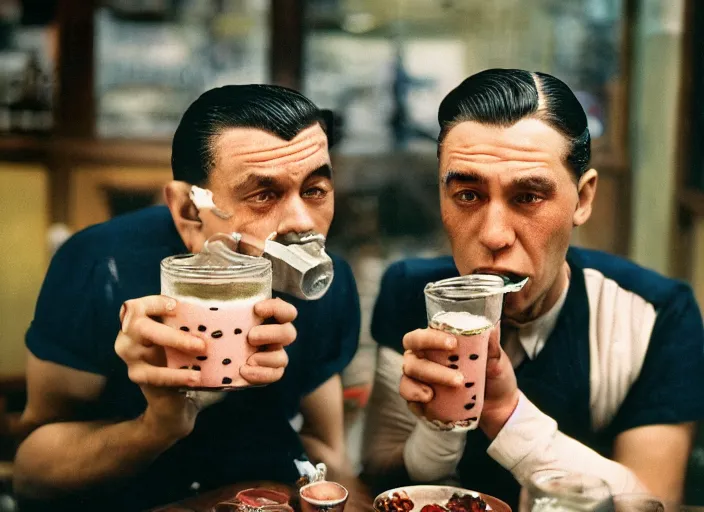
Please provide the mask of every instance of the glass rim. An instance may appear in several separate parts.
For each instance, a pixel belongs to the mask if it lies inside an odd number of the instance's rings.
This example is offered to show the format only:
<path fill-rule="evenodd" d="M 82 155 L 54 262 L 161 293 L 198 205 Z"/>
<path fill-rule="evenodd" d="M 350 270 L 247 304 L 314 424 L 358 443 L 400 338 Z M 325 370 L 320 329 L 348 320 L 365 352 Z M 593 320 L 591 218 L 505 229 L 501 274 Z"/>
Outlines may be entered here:
<path fill-rule="evenodd" d="M 471 274 L 463 276 L 450 278 L 428 283 L 424 288 L 424 295 L 433 299 L 452 301 L 465 301 L 489 297 L 504 294 L 505 281 L 501 276 L 490 274 Z"/>
<path fill-rule="evenodd" d="M 533 489 L 542 493 L 567 497 L 578 501 L 594 499 L 586 495 L 576 495 L 571 489 L 555 487 L 551 487 L 545 485 L 565 477 L 570 477 L 575 478 L 587 489 L 603 489 L 608 495 L 603 498 L 613 497 L 613 493 L 607 481 L 596 475 L 584 473 L 576 473 L 560 469 L 543 469 L 532 474 L 529 479 L 529 484 Z"/>
<path fill-rule="evenodd" d="M 272 273 L 272 264 L 267 258 L 242 255 L 243 262 L 234 262 L 228 265 L 215 265 L 179 264 L 177 262 L 183 260 L 192 258 L 197 255 L 191 254 L 181 254 L 167 257 L 163 259 L 160 264 L 161 272 L 171 277 L 189 279 L 216 279 L 239 278 L 264 278 Z"/>

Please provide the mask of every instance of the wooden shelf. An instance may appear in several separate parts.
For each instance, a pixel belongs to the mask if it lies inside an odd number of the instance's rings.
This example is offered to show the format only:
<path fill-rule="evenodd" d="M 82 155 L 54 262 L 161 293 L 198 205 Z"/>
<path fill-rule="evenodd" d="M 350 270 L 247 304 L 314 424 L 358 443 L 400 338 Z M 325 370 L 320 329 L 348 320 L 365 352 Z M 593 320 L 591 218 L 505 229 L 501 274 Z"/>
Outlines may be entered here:
<path fill-rule="evenodd" d="M 8 161 L 12 162 L 23 161 L 45 162 L 49 160 L 70 165 L 85 163 L 95 163 L 115 165 L 140 166 L 163 166 L 170 167 L 171 145 L 169 141 L 159 140 L 151 141 L 124 139 L 98 139 L 45 137 L 37 136 L 12 135 L 0 138 L 0 161 Z"/>
<path fill-rule="evenodd" d="M 704 191 L 693 189 L 685 189 L 680 191 L 678 195 L 679 202 L 682 207 L 692 213 L 698 216 L 704 216 Z"/>

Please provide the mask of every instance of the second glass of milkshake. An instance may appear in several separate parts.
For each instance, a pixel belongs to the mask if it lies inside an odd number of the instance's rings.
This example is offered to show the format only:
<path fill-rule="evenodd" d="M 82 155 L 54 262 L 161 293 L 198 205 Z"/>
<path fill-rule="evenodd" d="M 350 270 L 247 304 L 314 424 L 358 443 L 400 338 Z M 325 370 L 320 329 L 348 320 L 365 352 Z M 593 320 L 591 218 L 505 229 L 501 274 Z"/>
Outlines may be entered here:
<path fill-rule="evenodd" d="M 425 302 L 429 327 L 455 335 L 458 341 L 457 348 L 451 351 L 435 350 L 425 353 L 428 359 L 452 369 L 459 370 L 465 376 L 461 388 L 433 385 L 434 397 L 425 407 L 425 418 L 438 428 L 444 430 L 471 430 L 477 428 L 483 406 L 489 339 L 500 335 L 499 327 L 504 293 L 520 290 L 525 283 L 507 284 L 502 277 L 488 274 L 475 274 L 429 283 L 425 288 Z"/>

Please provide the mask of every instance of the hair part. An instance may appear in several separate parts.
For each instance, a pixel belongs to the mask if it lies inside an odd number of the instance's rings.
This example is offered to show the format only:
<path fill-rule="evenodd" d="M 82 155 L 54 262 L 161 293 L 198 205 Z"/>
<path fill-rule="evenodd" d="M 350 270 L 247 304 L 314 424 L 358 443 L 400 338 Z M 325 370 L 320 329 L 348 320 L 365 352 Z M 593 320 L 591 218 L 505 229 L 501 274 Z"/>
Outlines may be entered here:
<path fill-rule="evenodd" d="M 229 85 L 212 89 L 199 96 L 188 108 L 183 115 L 173 137 L 171 165 L 174 179 L 201 186 L 205 184 L 215 164 L 216 158 L 215 154 L 217 138 L 225 130 L 232 128 L 251 128 L 266 131 L 289 142 L 305 129 L 319 123 L 328 137 L 328 144 L 332 147 L 332 112 L 318 108 L 312 101 L 294 90 L 274 85 L 250 84 L 246 85 Z"/>
<path fill-rule="evenodd" d="M 575 95 L 566 84 L 552 75 L 515 69 L 489 69 L 473 75 L 466 79 L 446 96 L 441 103 L 438 113 L 440 132 L 438 140 L 438 157 L 444 139 L 452 128 L 461 122 L 472 121 L 495 126 L 510 127 L 522 119 L 531 118 L 542 120 L 565 137 L 567 144 L 565 163 L 578 180 L 587 169 L 591 154 L 591 140 L 585 112 Z"/>

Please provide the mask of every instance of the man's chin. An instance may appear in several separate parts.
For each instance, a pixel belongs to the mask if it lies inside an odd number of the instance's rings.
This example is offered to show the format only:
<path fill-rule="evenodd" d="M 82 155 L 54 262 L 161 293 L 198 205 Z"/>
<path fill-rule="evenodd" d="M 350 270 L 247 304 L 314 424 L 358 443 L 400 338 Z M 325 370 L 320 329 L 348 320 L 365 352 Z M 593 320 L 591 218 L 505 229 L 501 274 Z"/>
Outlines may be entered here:
<path fill-rule="evenodd" d="M 522 291 L 515 293 L 507 293 L 505 296 L 502 313 L 502 319 L 510 321 L 514 323 L 522 323 L 527 322 L 530 316 L 529 305 L 530 303 Z"/>

